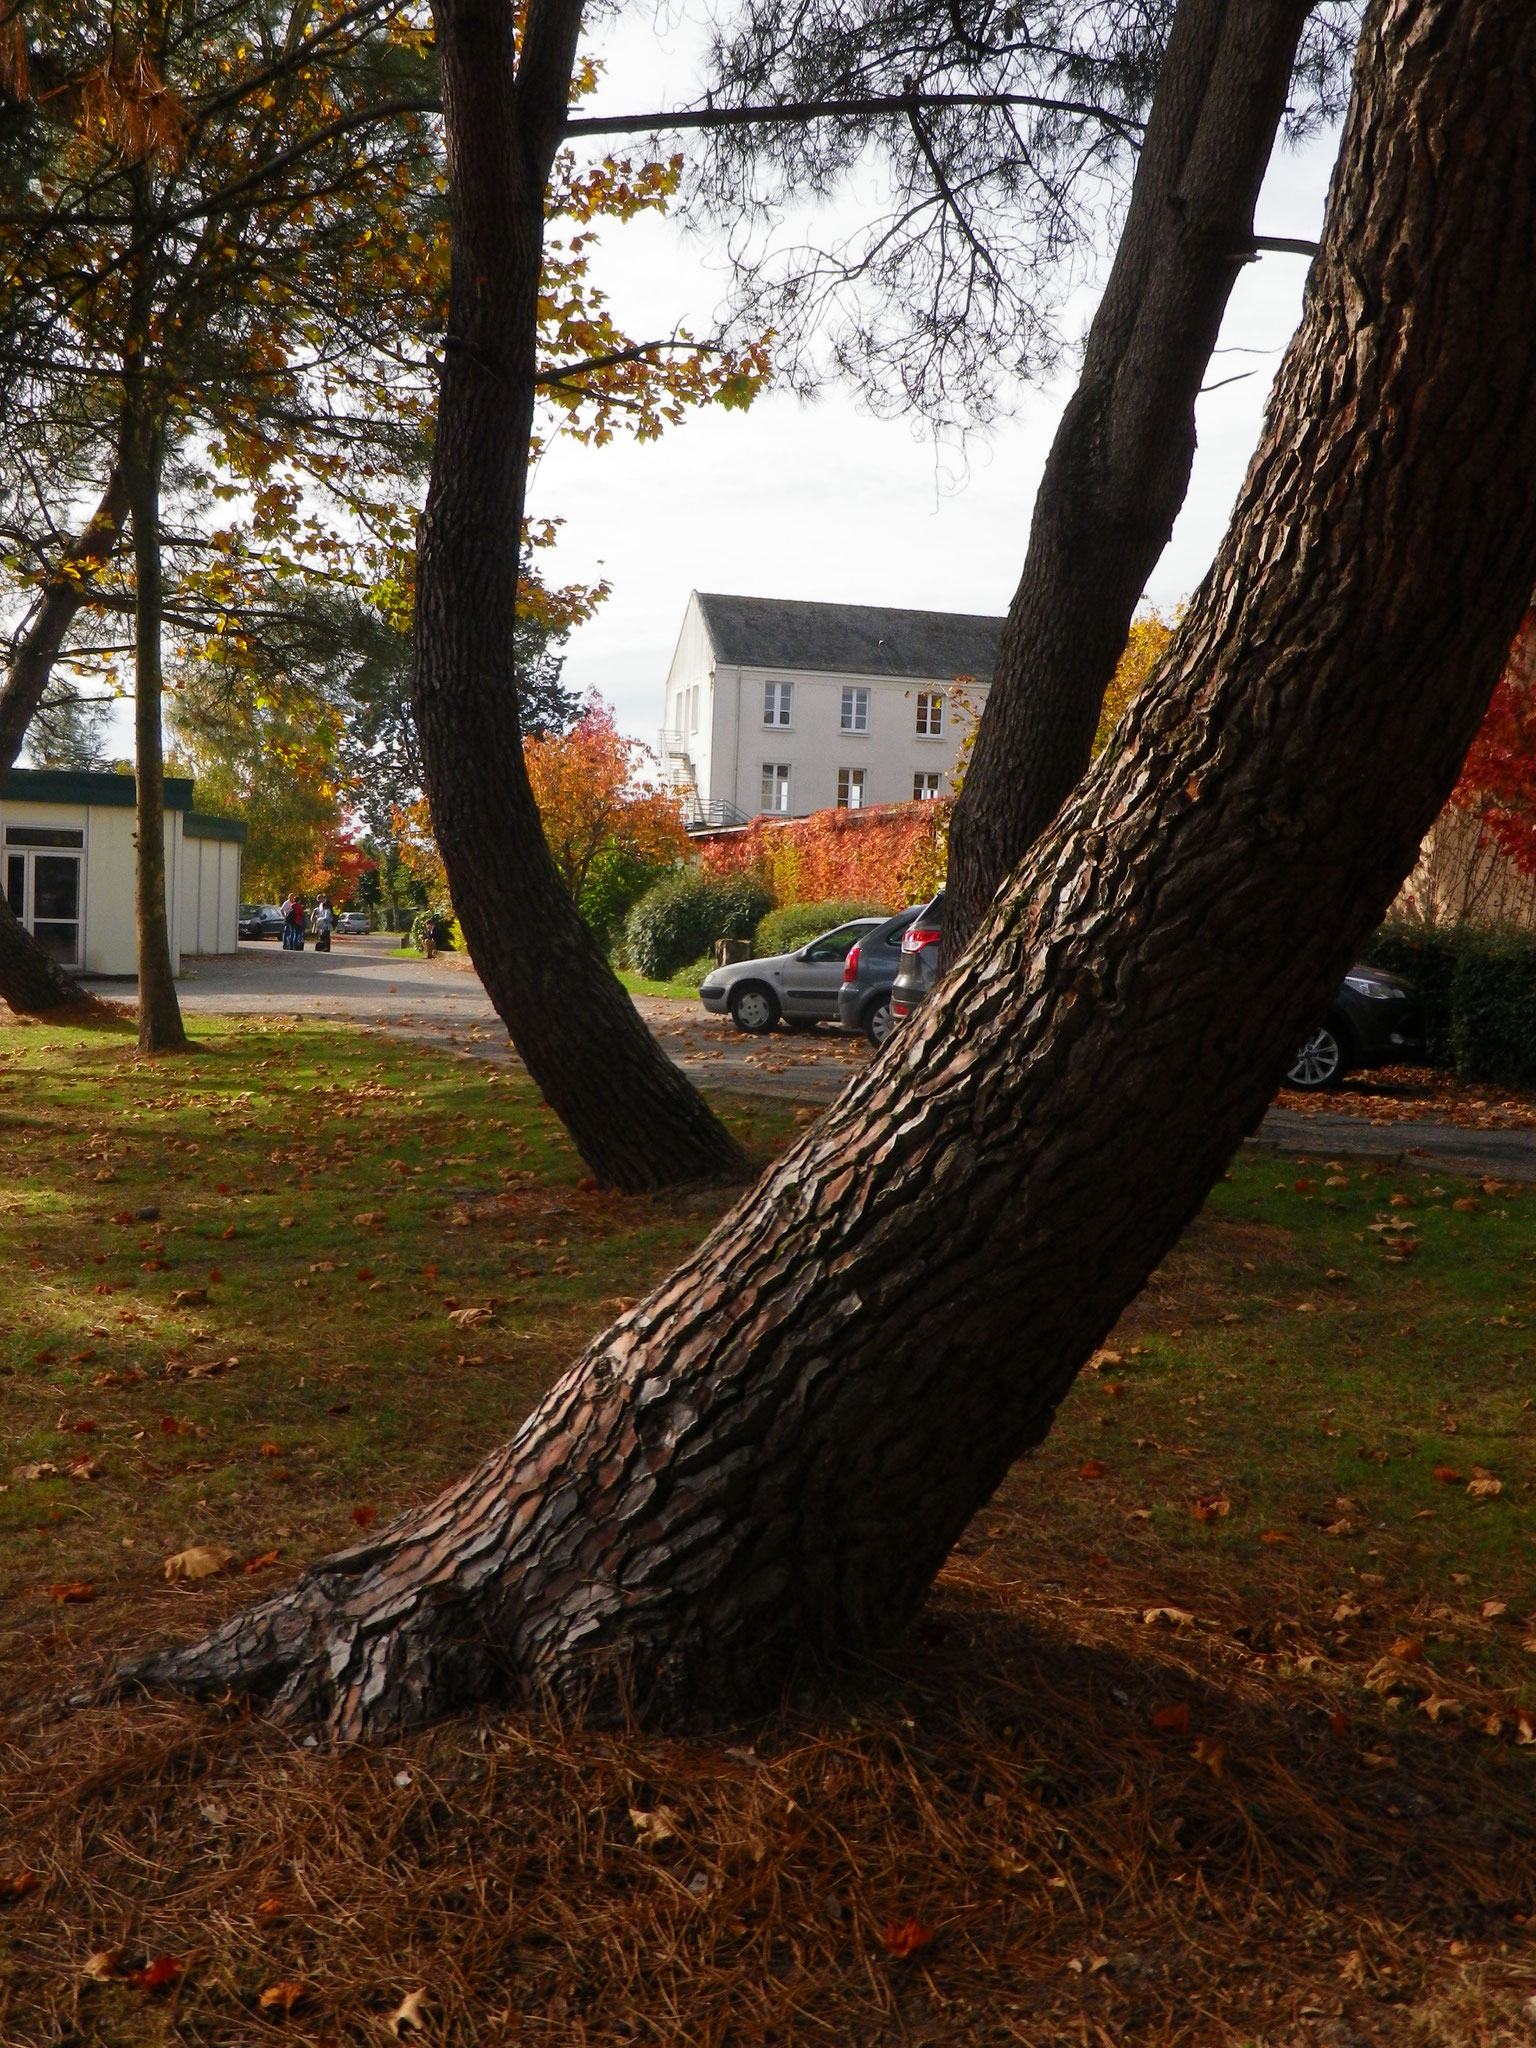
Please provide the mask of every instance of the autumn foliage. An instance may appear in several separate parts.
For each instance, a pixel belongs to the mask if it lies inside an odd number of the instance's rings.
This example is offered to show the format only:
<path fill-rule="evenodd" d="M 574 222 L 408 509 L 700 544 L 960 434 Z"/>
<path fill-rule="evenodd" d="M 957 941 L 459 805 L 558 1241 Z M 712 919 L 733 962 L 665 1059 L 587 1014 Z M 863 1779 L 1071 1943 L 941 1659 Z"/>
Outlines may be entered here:
<path fill-rule="evenodd" d="M 549 849 L 561 878 L 579 903 L 594 863 L 601 855 L 619 853 L 646 867 L 669 866 L 686 858 L 690 847 L 677 802 L 665 792 L 642 781 L 647 754 L 645 747 L 619 733 L 611 708 L 594 695 L 570 732 L 526 740 L 524 758 Z"/>
<path fill-rule="evenodd" d="M 717 875 L 744 873 L 760 879 L 778 905 L 855 897 L 897 908 L 927 899 L 942 884 L 947 848 L 948 801 L 938 800 L 855 810 L 825 810 L 806 817 L 779 822 L 760 817 L 743 830 L 705 841 L 699 851 L 705 872 Z"/>
<path fill-rule="evenodd" d="M 1450 804 L 1480 821 L 1484 843 L 1492 843 L 1523 875 L 1536 875 L 1536 607 L 1525 616 L 1484 721 L 1473 741 Z"/>

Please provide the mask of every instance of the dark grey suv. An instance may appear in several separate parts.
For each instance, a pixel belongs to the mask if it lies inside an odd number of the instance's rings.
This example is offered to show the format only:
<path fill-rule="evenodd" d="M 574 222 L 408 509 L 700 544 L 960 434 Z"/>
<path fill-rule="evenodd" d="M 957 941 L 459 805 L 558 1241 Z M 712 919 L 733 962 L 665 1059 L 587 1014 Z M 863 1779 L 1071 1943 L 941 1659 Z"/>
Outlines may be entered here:
<path fill-rule="evenodd" d="M 845 1030 L 863 1033 L 876 1048 L 883 1044 L 894 1024 L 889 995 L 900 963 L 902 938 L 919 913 L 916 906 L 900 911 L 859 939 L 845 958 L 837 1004 L 838 1020 Z"/>

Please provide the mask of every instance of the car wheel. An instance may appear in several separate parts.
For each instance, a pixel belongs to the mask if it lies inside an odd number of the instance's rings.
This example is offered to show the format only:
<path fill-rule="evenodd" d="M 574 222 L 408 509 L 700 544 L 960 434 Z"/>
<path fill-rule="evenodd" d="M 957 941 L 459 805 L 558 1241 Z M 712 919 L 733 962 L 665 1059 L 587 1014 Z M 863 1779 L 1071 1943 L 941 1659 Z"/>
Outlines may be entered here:
<path fill-rule="evenodd" d="M 890 998 L 888 993 L 867 1007 L 862 1022 L 864 1033 L 874 1047 L 878 1049 L 883 1045 L 895 1026 L 897 1021 L 891 1008 Z"/>
<path fill-rule="evenodd" d="M 735 1026 L 740 1031 L 759 1034 L 772 1031 L 779 1018 L 779 1005 L 772 991 L 759 984 L 747 984 L 736 989 L 730 999 L 730 1012 Z"/>
<path fill-rule="evenodd" d="M 1297 1090 L 1316 1091 L 1328 1088 L 1342 1080 L 1346 1067 L 1343 1045 L 1338 1035 L 1331 1027 L 1324 1025 L 1301 1047 L 1285 1076 L 1286 1085 Z"/>

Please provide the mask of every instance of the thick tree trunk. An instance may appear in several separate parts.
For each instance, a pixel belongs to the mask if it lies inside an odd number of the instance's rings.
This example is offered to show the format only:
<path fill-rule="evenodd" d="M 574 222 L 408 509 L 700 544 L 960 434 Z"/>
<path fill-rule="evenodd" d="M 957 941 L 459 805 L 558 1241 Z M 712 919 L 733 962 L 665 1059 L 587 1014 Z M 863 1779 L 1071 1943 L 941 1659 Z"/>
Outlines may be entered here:
<path fill-rule="evenodd" d="M 1300 32 L 1314 0 L 1181 0 L 1173 21 L 1122 236 L 1102 301 L 1091 324 L 1081 379 L 1061 421 L 1038 489 L 1026 560 L 1001 642 L 994 677 L 952 822 L 945 908 L 944 962 L 957 958 L 999 886 L 1054 817 L 1087 766 L 1100 711 L 1145 583 L 1167 543 L 1187 490 L 1196 443 L 1195 403 L 1236 277 L 1254 251 L 1254 211 L 1282 112 Z"/>
<path fill-rule="evenodd" d="M 434 827 L 470 953 L 521 1057 L 597 1178 L 630 1190 L 740 1170 L 740 1153 L 697 1091 L 663 1053 L 617 980 L 553 866 L 523 762 L 514 651 L 521 527 L 534 398 L 545 183 L 565 117 L 581 0 L 532 0 L 515 80 L 509 0 L 436 0 L 450 187 L 452 271 L 431 485 L 420 530 L 416 586 L 414 698 Z"/>
<path fill-rule="evenodd" d="M 963 959 L 877 1061 L 666 1282 L 590 1347 L 507 1445 L 451 1490 L 191 1647 L 143 1659 L 120 1682 L 267 1697 L 346 1736 L 379 1735 L 477 1698 L 537 1691 L 619 1697 L 643 1713 L 748 1707 L 773 1698 L 795 1668 L 888 1641 L 917 1607 L 950 1546 L 1018 1453 L 1044 1436 L 1077 1371 L 1197 1209 L 1400 880 L 1455 780 L 1536 577 L 1536 10 L 1525 0 L 1372 0 L 1320 259 L 1229 534 L 1170 654 L 1107 754 L 997 899 Z"/>
<path fill-rule="evenodd" d="M 136 910 L 140 1050 L 149 1053 L 189 1050 L 176 992 L 167 915 L 162 720 L 162 618 L 163 606 L 159 494 L 163 446 L 163 427 L 147 405 L 131 396 L 125 414 L 122 453 L 131 513 L 135 564 Z"/>
<path fill-rule="evenodd" d="M 116 549 L 126 519 L 127 499 L 121 465 L 114 468 L 92 520 L 63 550 L 57 567 L 44 586 L 37 611 L 18 641 L 0 698 L 0 785 L 17 759 L 28 726 L 42 701 L 63 640 L 88 595 L 94 576 Z M 20 1014 L 43 1014 L 66 1007 L 83 1018 L 96 1011 L 104 1020 L 118 1015 L 84 994 L 14 917 L 0 894 L 0 999 Z"/>

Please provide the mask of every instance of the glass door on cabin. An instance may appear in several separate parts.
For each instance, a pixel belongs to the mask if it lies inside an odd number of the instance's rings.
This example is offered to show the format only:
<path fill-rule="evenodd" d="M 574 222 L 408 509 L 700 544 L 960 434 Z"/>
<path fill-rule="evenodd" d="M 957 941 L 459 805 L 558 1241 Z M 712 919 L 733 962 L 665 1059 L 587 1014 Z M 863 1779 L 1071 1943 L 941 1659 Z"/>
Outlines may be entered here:
<path fill-rule="evenodd" d="M 9 826 L 5 832 L 5 871 L 7 903 L 16 917 L 59 965 L 71 969 L 81 964 L 82 850 L 84 834 L 78 829 Z"/>

